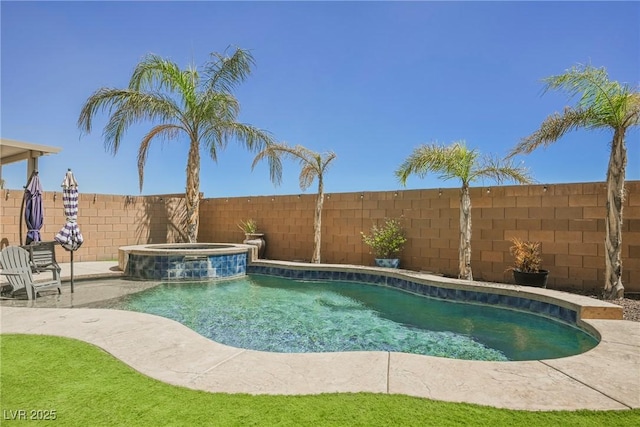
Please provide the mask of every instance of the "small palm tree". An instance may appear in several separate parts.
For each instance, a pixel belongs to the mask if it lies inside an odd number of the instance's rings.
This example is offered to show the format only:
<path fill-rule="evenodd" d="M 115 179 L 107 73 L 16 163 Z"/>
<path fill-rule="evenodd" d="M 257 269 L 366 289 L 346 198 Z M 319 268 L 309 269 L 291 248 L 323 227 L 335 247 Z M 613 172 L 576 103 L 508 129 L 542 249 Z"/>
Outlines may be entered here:
<path fill-rule="evenodd" d="M 135 68 L 127 89 L 100 88 L 89 97 L 82 108 L 77 124 L 83 132 L 89 133 L 92 129 L 92 120 L 99 111 L 107 111 L 110 116 L 104 130 L 105 149 L 116 155 L 126 131 L 132 124 L 145 121 L 157 122 L 141 140 L 138 155 L 139 186 L 142 191 L 144 168 L 151 142 L 157 140 L 178 140 L 189 145 L 187 165 L 186 190 L 185 194 L 187 235 L 189 242 L 197 242 L 199 215 L 200 185 L 200 150 L 204 148 L 215 163 L 219 149 L 223 149 L 232 137 L 251 150 L 258 151 L 273 142 L 267 132 L 237 121 L 240 108 L 238 101 L 231 93 L 235 86 L 246 79 L 250 73 L 255 60 L 248 51 L 236 49 L 231 56 L 212 52 L 210 61 L 205 64 L 203 78 L 194 66 L 182 70 L 175 63 L 152 54 L 147 55 Z"/>
<path fill-rule="evenodd" d="M 563 113 L 555 113 L 545 119 L 538 130 L 522 140 L 511 152 L 509 156 L 531 152 L 541 146 L 545 147 L 557 141 L 567 132 L 578 128 L 595 129 L 605 128 L 613 130 L 613 136 L 606 180 L 607 192 L 605 227 L 605 281 L 603 294 L 605 298 L 622 298 L 624 294 L 624 287 L 622 283 L 622 263 L 621 259 L 622 237 L 622 217 L 624 194 L 624 184 L 627 159 L 625 136 L 628 129 L 640 123 L 640 91 L 614 81 L 610 81 L 605 68 L 598 69 L 590 66 L 579 65 L 568 70 L 563 74 L 545 78 L 545 92 L 552 89 L 563 90 L 571 97 L 580 95 L 580 99 L 575 107 L 566 107 Z"/>
<path fill-rule="evenodd" d="M 448 146 L 435 144 L 418 146 L 394 173 L 402 184 L 406 185 L 407 178 L 413 174 L 423 177 L 429 172 L 439 173 L 441 178 L 445 180 L 455 178 L 460 180 L 462 184 L 460 195 L 460 232 L 459 255 L 459 279 L 473 280 L 471 265 L 471 202 L 469 192 L 469 184 L 480 178 L 490 178 L 499 183 L 509 180 L 522 184 L 531 183 L 532 181 L 527 169 L 521 166 L 514 166 L 511 161 L 498 159 L 490 156 L 481 157 L 478 151 L 467 148 L 463 140 Z"/>
<path fill-rule="evenodd" d="M 299 184 L 302 191 L 306 190 L 313 182 L 316 177 L 318 180 L 318 189 L 314 219 L 314 248 L 311 262 L 316 263 L 320 263 L 321 257 L 321 234 L 322 212 L 324 197 L 324 175 L 332 161 L 336 158 L 336 154 L 332 152 L 318 153 L 299 145 L 292 147 L 284 143 L 275 143 L 269 145 L 256 155 L 253 162 L 252 169 L 260 161 L 266 157 L 270 159 L 270 166 L 271 180 L 277 185 L 281 184 L 282 172 L 281 157 L 297 159 L 301 166 L 301 171 L 299 177 Z"/>

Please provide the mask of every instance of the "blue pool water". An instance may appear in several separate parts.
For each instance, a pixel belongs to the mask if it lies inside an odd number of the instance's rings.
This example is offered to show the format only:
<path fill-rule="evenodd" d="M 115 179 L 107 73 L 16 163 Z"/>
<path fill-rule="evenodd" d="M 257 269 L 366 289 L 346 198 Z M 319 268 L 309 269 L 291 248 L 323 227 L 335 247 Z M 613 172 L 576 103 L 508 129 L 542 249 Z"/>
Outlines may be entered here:
<path fill-rule="evenodd" d="M 127 297 L 110 307 L 155 314 L 175 320 L 217 342 L 240 348 L 276 352 L 392 351 L 471 360 L 535 360 L 564 357 L 589 350 L 597 344 L 596 339 L 576 327 L 533 314 L 488 306 L 437 300 L 379 286 L 349 282 L 306 282 L 260 275 L 249 276 L 224 282 L 164 284 Z"/>

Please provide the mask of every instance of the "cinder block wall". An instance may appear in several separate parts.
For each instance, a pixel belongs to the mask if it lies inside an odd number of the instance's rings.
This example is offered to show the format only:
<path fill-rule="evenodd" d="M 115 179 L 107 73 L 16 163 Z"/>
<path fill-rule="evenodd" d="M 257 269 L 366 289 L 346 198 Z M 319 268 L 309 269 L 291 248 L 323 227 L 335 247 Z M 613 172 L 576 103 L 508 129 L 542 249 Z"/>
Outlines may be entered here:
<path fill-rule="evenodd" d="M 79 193 L 78 224 L 84 239 L 83 245 L 74 254 L 74 262 L 91 261 L 117 260 L 119 246 L 149 243 L 184 242 L 184 199 L 184 195 L 172 195 L 136 197 L 128 196 Z M 1 190 L 0 246 L 18 245 L 25 242 L 27 229 L 20 215 L 24 192 L 20 190 Z M 43 196 L 44 222 L 41 234 L 43 240 L 52 241 L 57 233 L 65 223 L 64 211 L 61 192 L 45 192 Z M 60 262 L 69 262 L 70 254 L 60 246 L 56 246 L 56 259 Z"/>
<path fill-rule="evenodd" d="M 510 239 L 514 237 L 542 242 L 543 266 L 550 270 L 549 288 L 565 289 L 600 290 L 604 281 L 604 250 L 605 183 L 577 183 L 551 185 L 480 187 L 471 189 L 472 211 L 472 266 L 475 279 L 489 281 L 512 282 L 512 274 L 507 270 L 512 260 L 509 253 Z M 459 189 L 429 189 L 419 190 L 326 194 L 323 212 L 322 235 L 322 262 L 372 265 L 373 257 L 360 238 L 360 231 L 367 233 L 372 225 L 388 218 L 398 218 L 406 228 L 409 240 L 401 257 L 401 268 L 457 276 L 459 235 Z M 310 260 L 313 248 L 313 216 L 316 194 L 301 195 L 205 199 L 201 206 L 200 241 L 219 242 L 241 242 L 244 236 L 236 224 L 242 219 L 256 219 L 267 241 L 267 258 L 282 260 Z M 626 183 L 627 196 L 624 205 L 623 248 L 623 280 L 628 292 L 640 292 L 640 181 Z"/>
<path fill-rule="evenodd" d="M 511 283 L 509 245 L 512 237 L 541 241 L 545 268 L 550 270 L 549 287 L 560 289 L 600 290 L 604 280 L 604 243 L 605 183 L 577 183 L 552 185 L 481 187 L 471 189 L 472 207 L 472 266 L 475 279 Z M 373 265 L 373 257 L 361 240 L 360 231 L 367 233 L 372 225 L 387 218 L 398 218 L 406 228 L 409 240 L 401 256 L 403 268 L 456 276 L 458 261 L 459 189 L 428 189 L 384 192 L 328 193 L 325 197 L 322 230 L 322 262 Z M 117 260 L 118 246 L 185 241 L 183 195 L 143 196 L 138 197 L 80 193 L 78 222 L 86 242 L 74 255 L 74 261 Z M 310 260 L 313 248 L 313 218 L 316 194 L 221 198 L 203 199 L 201 203 L 199 242 L 241 242 L 245 237 L 237 225 L 241 219 L 255 218 L 267 238 L 266 258 L 282 260 Z M 627 195 L 624 205 L 623 245 L 623 281 L 628 292 L 640 292 L 640 180 L 626 183 Z M 20 244 L 19 229 L 23 190 L 0 190 L 0 246 Z M 44 240 L 52 240 L 65 221 L 61 192 L 45 192 L 44 197 L 45 221 L 42 233 Z M 60 262 L 68 262 L 70 254 L 58 246 L 56 256 Z"/>

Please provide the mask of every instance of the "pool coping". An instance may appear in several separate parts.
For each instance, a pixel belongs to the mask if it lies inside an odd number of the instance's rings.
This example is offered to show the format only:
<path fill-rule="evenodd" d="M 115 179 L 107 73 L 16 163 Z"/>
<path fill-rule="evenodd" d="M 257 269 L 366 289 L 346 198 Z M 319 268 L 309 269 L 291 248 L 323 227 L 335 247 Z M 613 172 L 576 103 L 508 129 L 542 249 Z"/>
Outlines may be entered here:
<path fill-rule="evenodd" d="M 599 344 L 588 352 L 567 358 L 520 362 L 491 362 L 469 361 L 391 352 L 358 352 L 291 354 L 261 352 L 230 347 L 211 341 L 177 322 L 153 315 L 104 309 L 72 308 L 27 308 L 0 306 L 0 332 L 4 334 L 42 334 L 74 338 L 96 345 L 145 375 L 175 385 L 212 392 L 286 395 L 365 392 L 407 395 L 454 402 L 465 402 L 511 409 L 534 410 L 620 410 L 640 407 L 640 338 L 640 322 L 592 318 L 606 313 L 612 304 L 586 297 L 538 288 L 516 290 L 513 285 L 474 283 L 470 286 L 488 287 L 505 292 L 525 292 L 541 299 L 557 300 L 560 296 L 569 300 L 568 304 L 584 304 L 593 310 L 581 310 L 583 324 L 597 332 L 601 339 Z M 358 271 L 376 271 L 382 274 L 434 281 L 451 286 L 463 286 L 465 282 L 421 273 L 369 267 L 338 265 Z M 255 262 L 265 265 L 282 265 L 288 268 L 335 268 L 336 265 L 290 263 L 260 260 Z M 115 276 L 111 262 L 104 275 Z M 76 263 L 76 271 L 82 272 L 81 263 Z M 93 271 L 90 276 L 97 279 L 100 274 Z M 81 292 L 83 286 L 76 284 L 76 292 Z M 77 272 L 77 280 L 86 277 Z"/>

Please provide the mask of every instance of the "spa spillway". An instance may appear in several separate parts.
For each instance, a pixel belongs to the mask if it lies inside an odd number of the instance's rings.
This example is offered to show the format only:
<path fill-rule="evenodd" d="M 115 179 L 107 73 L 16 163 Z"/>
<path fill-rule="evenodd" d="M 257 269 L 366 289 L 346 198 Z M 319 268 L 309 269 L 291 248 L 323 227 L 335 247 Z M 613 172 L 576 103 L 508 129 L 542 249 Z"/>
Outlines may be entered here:
<path fill-rule="evenodd" d="M 133 279 L 148 280 L 176 281 L 185 280 L 192 281 L 228 278 L 245 275 L 248 262 L 257 258 L 257 247 L 252 245 L 223 243 L 181 243 L 179 244 L 165 244 L 126 246 L 119 248 L 119 268 L 124 271 L 126 275 Z"/>

